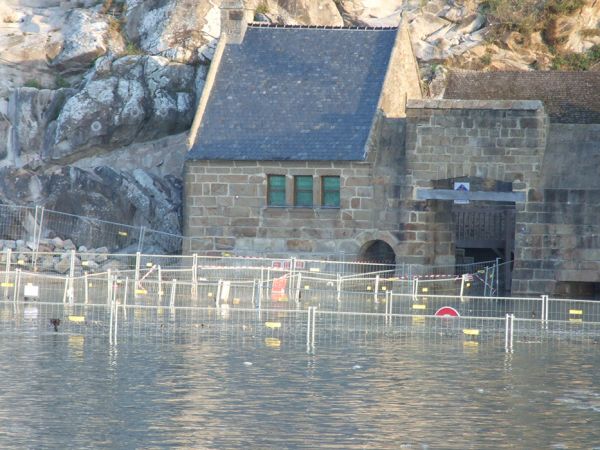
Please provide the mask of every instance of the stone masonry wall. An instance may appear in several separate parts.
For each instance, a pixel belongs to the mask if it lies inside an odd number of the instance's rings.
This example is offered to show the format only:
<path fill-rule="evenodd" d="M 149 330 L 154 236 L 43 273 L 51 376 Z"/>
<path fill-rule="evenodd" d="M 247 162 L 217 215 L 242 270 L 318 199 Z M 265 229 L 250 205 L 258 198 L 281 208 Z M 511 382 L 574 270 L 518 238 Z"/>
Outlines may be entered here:
<path fill-rule="evenodd" d="M 400 239 L 398 231 L 400 216 L 398 201 L 401 189 L 399 164 L 403 161 L 404 119 L 379 120 L 372 134 L 372 148 L 368 160 L 363 162 L 337 162 L 323 161 L 303 162 L 281 161 L 192 161 L 186 162 L 184 214 L 185 235 L 195 237 L 194 248 L 183 249 L 185 252 L 230 251 L 248 254 L 288 255 L 295 253 L 308 253 L 325 257 L 358 254 L 362 245 L 372 240 L 380 239 L 395 247 Z M 267 207 L 267 175 L 287 175 L 287 205 L 293 205 L 293 175 L 312 175 L 314 179 L 313 188 L 313 208 Z M 340 176 L 340 209 L 319 208 L 321 201 L 320 177 L 327 175 Z"/>
<path fill-rule="evenodd" d="M 450 201 L 415 201 L 415 188 L 433 188 L 436 180 L 458 179 L 469 177 L 513 183 L 513 190 L 526 190 L 537 187 L 546 145 L 548 121 L 541 102 L 533 101 L 471 101 L 449 100 L 408 101 L 407 108 L 406 166 L 405 193 L 402 204 L 408 219 L 404 225 L 406 241 L 402 247 L 403 255 L 413 257 L 413 262 L 426 265 L 437 264 L 454 264 L 455 258 Z M 517 205 L 517 234 L 519 226 L 527 217 L 521 215 L 524 205 Z"/>
<path fill-rule="evenodd" d="M 550 125 L 547 148 L 541 172 L 542 176 L 540 189 L 531 189 L 528 193 L 528 201 L 520 215 L 521 225 L 517 231 L 519 237 L 516 250 L 518 263 L 515 267 L 513 287 L 516 292 L 557 294 L 557 282 L 600 283 L 600 178 L 597 173 L 600 162 L 600 124 L 554 124 Z M 577 296 L 577 291 L 563 294 Z"/>

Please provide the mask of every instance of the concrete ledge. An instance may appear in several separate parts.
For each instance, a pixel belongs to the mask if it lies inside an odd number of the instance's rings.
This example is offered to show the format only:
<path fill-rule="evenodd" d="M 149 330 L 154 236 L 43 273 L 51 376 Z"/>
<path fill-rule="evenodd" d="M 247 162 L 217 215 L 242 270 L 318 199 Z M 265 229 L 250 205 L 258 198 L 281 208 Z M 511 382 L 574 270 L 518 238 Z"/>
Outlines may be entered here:
<path fill-rule="evenodd" d="M 526 197 L 524 192 L 506 192 L 484 191 L 465 191 L 438 189 L 430 189 L 418 188 L 416 191 L 416 200 L 456 200 L 506 202 L 525 202 Z"/>
<path fill-rule="evenodd" d="M 535 111 L 544 109 L 542 102 L 537 100 L 462 100 L 440 99 L 412 99 L 407 101 L 406 109 L 453 109 L 508 110 L 528 110 Z"/>

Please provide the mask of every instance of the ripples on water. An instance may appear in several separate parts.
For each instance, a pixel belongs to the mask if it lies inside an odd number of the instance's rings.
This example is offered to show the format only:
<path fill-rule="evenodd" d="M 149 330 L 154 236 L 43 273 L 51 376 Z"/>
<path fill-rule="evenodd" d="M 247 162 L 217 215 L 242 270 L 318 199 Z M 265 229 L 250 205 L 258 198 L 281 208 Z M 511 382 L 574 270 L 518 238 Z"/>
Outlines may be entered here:
<path fill-rule="evenodd" d="M 415 346 L 408 344 L 318 348 L 311 354 L 298 347 L 269 348 L 261 342 L 183 344 L 131 343 L 111 349 L 105 340 L 55 334 L 28 336 L 22 335 L 0 335 L 0 378 L 0 448 L 275 448 L 589 448 L 600 444 L 600 352 L 573 347 L 522 347 L 512 356 L 483 347 L 458 347 L 436 344 Z"/>

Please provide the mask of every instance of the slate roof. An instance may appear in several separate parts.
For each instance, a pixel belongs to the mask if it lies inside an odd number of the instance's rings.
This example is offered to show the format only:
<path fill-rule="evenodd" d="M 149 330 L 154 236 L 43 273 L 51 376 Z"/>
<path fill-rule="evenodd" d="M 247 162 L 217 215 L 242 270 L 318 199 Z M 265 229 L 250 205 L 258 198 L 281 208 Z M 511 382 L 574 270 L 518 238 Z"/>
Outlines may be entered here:
<path fill-rule="evenodd" d="M 542 100 L 546 111 L 549 115 L 551 122 L 562 123 L 578 123 L 583 124 L 600 123 L 600 72 L 570 72 L 548 71 L 516 72 L 488 72 L 454 71 L 449 73 L 444 98 L 453 99 L 478 100 Z"/>
<path fill-rule="evenodd" d="M 375 115 L 397 30 L 389 28 L 277 27 L 249 26 L 241 45 L 226 45 L 210 97 L 195 142 L 187 156 L 187 160 L 210 159 L 243 160 L 364 160 L 367 140 Z"/>

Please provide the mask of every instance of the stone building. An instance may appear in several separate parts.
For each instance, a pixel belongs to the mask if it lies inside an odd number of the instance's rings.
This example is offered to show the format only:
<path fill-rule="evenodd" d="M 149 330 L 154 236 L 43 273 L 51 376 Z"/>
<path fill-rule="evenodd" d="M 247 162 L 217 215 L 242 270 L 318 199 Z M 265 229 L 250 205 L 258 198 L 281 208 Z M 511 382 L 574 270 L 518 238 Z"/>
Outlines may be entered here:
<path fill-rule="evenodd" d="M 422 100 L 418 72 L 406 29 L 382 28 L 278 27 L 247 23 L 248 15 L 239 0 L 230 0 L 222 8 L 223 30 L 189 138 L 185 180 L 185 233 L 196 238 L 188 252 L 227 251 L 250 254 L 341 256 L 411 263 L 417 266 L 450 265 L 467 260 L 514 259 L 512 294 L 554 294 L 595 296 L 600 282 L 600 242 L 595 202 L 600 204 L 597 169 L 588 163 L 600 157 L 598 120 L 588 111 L 598 112 L 596 93 L 600 92 L 598 77 L 574 81 L 588 98 L 568 115 L 578 122 L 565 124 L 550 96 L 508 95 L 505 90 L 495 90 L 489 95 L 474 89 L 471 95 L 463 94 L 472 81 L 464 73 L 451 76 L 444 100 Z M 548 85 L 534 80 L 524 91 L 533 92 L 531 85 Z M 579 177 L 570 171 L 573 166 L 580 168 Z M 575 118 L 576 109 L 588 119 Z M 508 280 L 512 269 L 506 264 Z M 554 74 L 560 79 L 570 75 Z"/>

